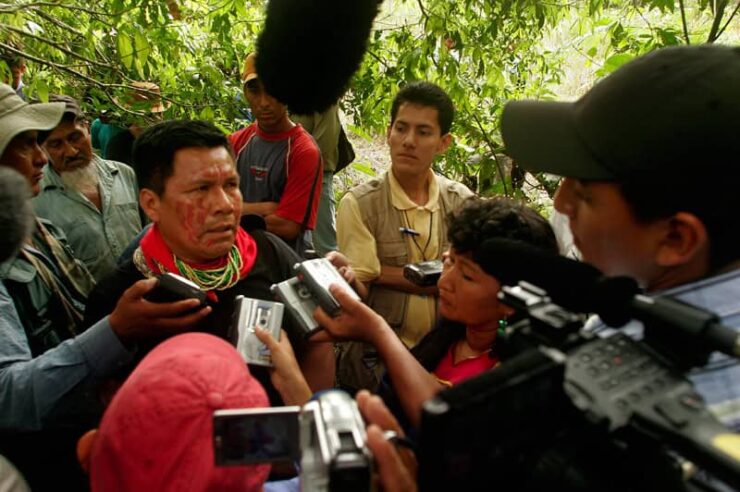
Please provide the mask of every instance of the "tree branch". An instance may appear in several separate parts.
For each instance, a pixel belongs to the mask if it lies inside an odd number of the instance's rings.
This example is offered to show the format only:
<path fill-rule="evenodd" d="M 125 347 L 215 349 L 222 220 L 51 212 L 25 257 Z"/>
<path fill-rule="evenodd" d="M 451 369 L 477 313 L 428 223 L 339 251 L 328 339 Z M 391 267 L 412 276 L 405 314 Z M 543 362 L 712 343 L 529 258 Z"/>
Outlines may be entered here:
<path fill-rule="evenodd" d="M 369 55 L 381 64 L 387 68 L 385 69 L 391 69 L 392 67 L 391 68 L 385 60 L 384 60 L 372 50 L 368 49 L 367 52 Z"/>
<path fill-rule="evenodd" d="M 723 34 L 729 25 L 740 9 L 740 0 L 739 0 L 735 8 L 729 17 L 727 21 L 717 34 L 717 40 Z"/>
<path fill-rule="evenodd" d="M 99 11 L 75 5 L 67 5 L 59 3 L 49 2 L 31 2 L 27 3 L 17 4 L 6 9 L 5 6 L 10 4 L 0 4 L 0 13 L 12 13 L 28 9 L 32 9 L 36 10 L 39 7 L 51 7 L 62 8 L 68 10 L 80 11 L 85 12 L 91 15 L 98 16 L 116 17 L 127 11 L 138 8 L 138 5 L 126 10 L 112 13 L 109 12 Z"/>
<path fill-rule="evenodd" d="M 710 31 L 710 32 L 707 38 L 707 43 L 713 43 L 717 39 L 720 26 L 721 22 L 728 0 L 716 0 L 714 8 L 714 17 Z"/>
<path fill-rule="evenodd" d="M 62 45 L 54 41 L 17 28 L 0 22 L 0 27 L 17 33 L 23 36 L 29 37 L 53 47 L 73 57 L 86 62 L 86 63 L 113 70 L 118 70 L 117 67 L 112 66 L 112 65 L 93 60 L 83 56 L 68 49 Z"/>
<path fill-rule="evenodd" d="M 685 39 L 687 45 L 691 44 L 687 26 L 687 22 L 686 18 L 684 0 L 679 0 L 680 11 L 683 31 Z"/>
<path fill-rule="evenodd" d="M 496 147 L 490 139 L 479 118 L 478 115 L 473 112 L 469 112 L 473 117 L 480 132 L 490 151 L 503 186 L 505 195 L 509 197 L 509 192 L 506 183 L 504 172 L 501 164 L 498 159 L 496 155 Z"/>
<path fill-rule="evenodd" d="M 0 47 L 9 52 L 24 57 L 24 58 L 49 67 L 66 72 L 97 86 L 104 87 L 107 85 L 95 79 L 70 68 L 64 65 L 42 59 L 25 52 L 5 43 L 0 42 Z"/>
<path fill-rule="evenodd" d="M 48 14 L 42 10 L 36 8 L 31 9 L 38 15 L 48 21 L 60 28 L 64 30 L 68 31 L 72 33 L 77 33 L 76 29 Z M 78 33 L 78 37 L 82 35 Z"/>
<path fill-rule="evenodd" d="M 422 16 L 428 21 L 429 20 L 429 16 L 422 2 L 422 0 L 417 0 Z"/>
<path fill-rule="evenodd" d="M 115 106 L 129 114 L 141 116 L 145 116 L 149 113 L 136 111 L 126 108 L 119 104 L 108 92 L 109 89 L 118 88 L 126 89 L 135 92 L 143 93 L 183 106 L 181 103 L 165 96 L 158 92 L 136 87 L 126 84 L 116 84 L 106 83 L 77 71 L 68 66 L 40 58 L 25 52 L 5 43 L 0 42 L 0 47 L 8 52 L 18 55 L 42 65 L 48 66 L 59 71 L 63 71 L 72 75 L 104 90 L 107 96 Z"/>

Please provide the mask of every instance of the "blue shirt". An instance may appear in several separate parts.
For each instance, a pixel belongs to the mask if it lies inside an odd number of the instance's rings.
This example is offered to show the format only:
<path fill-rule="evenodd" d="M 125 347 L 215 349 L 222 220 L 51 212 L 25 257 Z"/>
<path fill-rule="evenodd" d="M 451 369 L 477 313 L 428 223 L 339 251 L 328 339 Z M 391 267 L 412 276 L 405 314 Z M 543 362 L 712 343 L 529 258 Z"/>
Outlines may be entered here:
<path fill-rule="evenodd" d="M 91 388 L 100 381 L 131 361 L 133 356 L 122 344 L 111 328 L 107 316 L 79 336 L 68 340 L 32 359 L 27 338 L 13 302 L 4 284 L 0 281 L 0 430 L 37 431 L 53 425 L 57 416 L 74 414 L 74 410 L 63 406 L 68 405 L 76 408 L 81 402 L 67 396 L 82 389 Z"/>
<path fill-rule="evenodd" d="M 710 357 L 708 364 L 702 367 L 693 369 L 688 376 L 698 392 L 704 399 L 709 410 L 724 424 L 736 432 L 740 431 L 740 361 L 715 351 Z M 716 313 L 723 324 L 740 332 L 740 269 L 676 287 L 654 294 L 655 297 L 670 297 Z M 600 336 L 607 336 L 614 333 L 617 329 L 607 327 L 598 317 L 592 317 L 586 325 L 586 330 L 592 330 Z M 633 321 L 618 330 L 636 339 L 642 339 L 644 327 L 639 321 Z"/>

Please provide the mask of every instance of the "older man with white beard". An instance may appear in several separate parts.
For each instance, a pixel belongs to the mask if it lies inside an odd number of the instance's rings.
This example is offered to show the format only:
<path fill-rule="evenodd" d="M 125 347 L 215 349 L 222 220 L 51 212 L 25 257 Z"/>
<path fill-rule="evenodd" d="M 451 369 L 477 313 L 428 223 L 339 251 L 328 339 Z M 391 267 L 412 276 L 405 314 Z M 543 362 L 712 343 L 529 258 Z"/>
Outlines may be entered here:
<path fill-rule="evenodd" d="M 142 227 L 138 205 L 138 190 L 134 171 L 128 166 L 120 162 L 104 160 L 93 154 L 89 129 L 77 101 L 68 96 L 51 96 L 50 101 L 65 102 L 65 113 L 59 124 L 48 132 L 40 132 L 39 139 L 50 160 L 43 179 L 40 184 L 41 192 L 33 201 L 37 215 L 51 221 L 64 231 L 76 256 L 83 261 L 96 280 L 113 270 L 116 260 Z"/>

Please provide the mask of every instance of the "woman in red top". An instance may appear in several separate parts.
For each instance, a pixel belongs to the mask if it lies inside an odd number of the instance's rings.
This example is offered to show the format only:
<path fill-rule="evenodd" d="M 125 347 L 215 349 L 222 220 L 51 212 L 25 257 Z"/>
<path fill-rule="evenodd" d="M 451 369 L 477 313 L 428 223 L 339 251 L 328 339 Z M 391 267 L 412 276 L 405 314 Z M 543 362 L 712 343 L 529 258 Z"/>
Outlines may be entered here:
<path fill-rule="evenodd" d="M 557 242 L 549 223 L 535 211 L 516 201 L 504 198 L 471 199 L 462 207 L 448 216 L 448 237 L 451 247 L 444 255 L 444 269 L 438 282 L 440 320 L 435 328 L 423 338 L 410 353 L 386 322 L 368 307 L 351 299 L 338 289 L 330 289 L 342 306 L 342 313 L 334 319 L 317 310 L 317 320 L 334 338 L 360 340 L 374 345 L 385 363 L 392 387 L 406 415 L 414 426 L 419 423 L 421 404 L 445 386 L 456 384 L 497 365 L 501 354 L 495 342 L 498 331 L 514 313 L 513 309 L 500 302 L 497 297 L 501 286 L 496 278 L 486 272 L 473 259 L 473 254 L 485 240 L 495 238 L 509 239 L 557 253 Z"/>

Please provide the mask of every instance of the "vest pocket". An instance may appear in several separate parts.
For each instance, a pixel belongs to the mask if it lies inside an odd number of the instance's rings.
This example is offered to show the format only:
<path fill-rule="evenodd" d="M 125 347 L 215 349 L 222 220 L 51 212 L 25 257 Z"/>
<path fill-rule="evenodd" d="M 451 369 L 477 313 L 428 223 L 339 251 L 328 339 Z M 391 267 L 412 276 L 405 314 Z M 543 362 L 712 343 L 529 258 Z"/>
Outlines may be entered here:
<path fill-rule="evenodd" d="M 395 240 L 383 241 L 377 240 L 377 255 L 380 260 L 380 263 L 390 266 L 403 267 L 408 261 L 407 245 L 404 239 L 396 239 Z"/>

